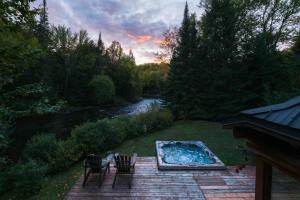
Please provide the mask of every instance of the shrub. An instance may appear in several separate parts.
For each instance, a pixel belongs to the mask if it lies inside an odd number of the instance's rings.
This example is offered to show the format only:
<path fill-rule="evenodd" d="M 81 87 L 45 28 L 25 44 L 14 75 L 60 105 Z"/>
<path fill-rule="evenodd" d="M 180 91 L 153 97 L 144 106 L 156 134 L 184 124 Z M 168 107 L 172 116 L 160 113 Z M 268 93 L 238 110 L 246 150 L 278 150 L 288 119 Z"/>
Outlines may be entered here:
<path fill-rule="evenodd" d="M 133 117 L 131 116 L 126 116 L 128 117 L 123 117 L 119 119 L 122 120 L 125 124 L 126 122 L 126 139 L 129 139 L 133 138 L 138 137 L 139 133 L 138 132 L 138 128 L 134 122 L 133 124 Z"/>
<path fill-rule="evenodd" d="M 12 187 L 8 180 L 9 180 L 8 170 L 2 170 L 0 173 L 0 194 L 4 193 L 5 192 L 10 188 Z"/>
<path fill-rule="evenodd" d="M 116 118 L 112 119 L 104 119 L 97 122 L 100 131 L 105 135 L 105 141 L 104 146 L 106 150 L 115 147 L 120 144 L 124 141 L 127 135 L 128 127 L 127 129 L 128 126 L 125 120 L 125 118 Z"/>
<path fill-rule="evenodd" d="M 82 152 L 79 150 L 78 145 L 72 138 L 70 138 L 67 140 L 62 142 L 61 140 L 62 145 L 64 148 L 64 153 L 67 157 L 70 162 L 73 163 L 79 161 L 82 156 Z"/>
<path fill-rule="evenodd" d="M 156 113 L 155 116 L 156 120 L 154 125 L 154 129 L 158 130 L 161 129 L 171 126 L 171 125 L 173 121 L 173 117 L 172 113 L 168 110 L 165 109 L 158 112 L 154 112 Z"/>
<path fill-rule="evenodd" d="M 125 119 L 119 118 L 113 119 L 103 119 L 96 122 L 89 122 L 77 127 L 72 131 L 71 135 L 71 139 L 75 144 L 78 148 L 78 150 L 83 152 L 84 155 L 91 153 L 99 153 L 106 150 L 110 149 L 122 143 L 126 137 L 128 129 Z"/>
<path fill-rule="evenodd" d="M 133 117 L 130 122 L 132 127 L 134 127 L 134 131 L 132 132 L 136 132 L 138 135 L 143 134 L 144 134 L 157 130 L 170 126 L 173 120 L 173 117 L 171 113 L 167 110 L 163 110 L 159 111 L 150 111 L 146 113 L 141 114 Z"/>
<path fill-rule="evenodd" d="M 50 173 L 58 172 L 68 167 L 75 161 L 79 159 L 80 155 L 75 156 L 74 152 L 76 147 L 71 145 L 69 140 L 65 141 L 57 140 L 54 135 L 40 134 L 42 135 L 37 135 L 33 137 L 31 141 L 28 142 L 25 148 L 23 155 L 24 160 L 28 160 L 33 159 L 47 164 Z"/>
<path fill-rule="evenodd" d="M 57 140 L 54 135 L 50 134 L 42 134 L 38 135 L 35 135 L 26 145 L 23 154 L 23 158 L 26 160 L 32 159 L 46 163 L 48 163 L 50 158 L 53 157 L 53 156 L 59 147 Z"/>
<path fill-rule="evenodd" d="M 105 136 L 99 128 L 99 122 L 88 122 L 84 124 L 73 129 L 71 133 L 71 139 L 74 144 L 76 144 L 77 149 L 75 150 L 80 152 L 84 155 L 86 155 L 90 153 L 100 153 L 100 152 L 105 150 L 104 146 L 103 145 L 105 141 Z"/>
<path fill-rule="evenodd" d="M 165 109 L 161 111 L 151 111 L 146 113 L 131 117 L 119 117 L 112 119 L 103 119 L 96 122 L 89 122 L 75 128 L 72 132 L 70 141 L 72 141 L 73 145 L 77 147 L 73 154 L 82 155 L 81 152 L 85 155 L 92 153 L 99 153 L 110 149 L 115 147 L 123 142 L 127 138 L 132 138 L 142 134 L 148 133 L 152 131 L 162 129 L 172 124 L 173 118 L 171 113 Z"/>
<path fill-rule="evenodd" d="M 9 164 L 9 160 L 6 152 L 9 146 L 10 140 L 9 142 L 8 136 L 5 135 L 0 133 L 0 171 L 3 171 Z M 0 124 L 1 126 L 1 122 Z"/>
<path fill-rule="evenodd" d="M 62 141 L 63 140 L 58 140 L 57 143 L 57 147 L 55 150 L 49 157 L 48 163 L 49 167 L 49 172 L 53 173 L 61 171 L 71 166 L 74 162 L 78 161 L 81 155 L 75 153 L 76 149 L 76 147 L 75 146 L 71 146 L 70 140 Z"/>
<path fill-rule="evenodd" d="M 92 98 L 95 102 L 93 103 L 100 104 L 105 104 L 110 103 L 114 100 L 115 94 L 115 87 L 113 82 L 110 77 L 103 75 L 97 75 L 90 81 L 89 86 L 91 90 L 91 100 Z"/>
<path fill-rule="evenodd" d="M 43 181 L 45 180 L 45 176 L 47 171 L 47 165 L 45 165 L 33 160 L 30 160 L 24 163 L 19 163 L 10 169 L 9 173 L 10 181 L 12 181 L 12 184 L 13 188 L 17 189 L 20 193 L 26 196 L 33 194 L 37 192 L 41 189 Z"/>

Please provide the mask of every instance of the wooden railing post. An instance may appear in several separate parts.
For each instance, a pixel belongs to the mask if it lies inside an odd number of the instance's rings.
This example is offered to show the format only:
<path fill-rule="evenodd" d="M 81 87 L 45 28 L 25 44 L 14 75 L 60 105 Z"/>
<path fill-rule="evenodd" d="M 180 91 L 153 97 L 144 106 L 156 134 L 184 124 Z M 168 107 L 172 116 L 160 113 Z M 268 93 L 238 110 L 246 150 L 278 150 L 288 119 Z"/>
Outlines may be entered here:
<path fill-rule="evenodd" d="M 271 196 L 272 178 L 272 166 L 268 163 L 263 160 L 263 158 L 257 155 L 256 158 L 256 183 L 255 196 L 255 200 L 271 200 Z"/>

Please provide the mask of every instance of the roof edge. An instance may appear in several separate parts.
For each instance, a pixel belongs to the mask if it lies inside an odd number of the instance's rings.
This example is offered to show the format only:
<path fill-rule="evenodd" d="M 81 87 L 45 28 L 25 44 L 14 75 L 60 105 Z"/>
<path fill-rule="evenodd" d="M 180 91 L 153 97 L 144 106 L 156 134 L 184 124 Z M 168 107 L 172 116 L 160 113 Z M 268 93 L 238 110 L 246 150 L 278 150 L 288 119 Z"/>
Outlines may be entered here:
<path fill-rule="evenodd" d="M 284 102 L 272 105 L 259 107 L 257 108 L 248 109 L 240 112 L 242 114 L 251 115 L 263 113 L 275 111 L 287 109 L 289 108 L 300 104 L 300 96 L 298 96 Z"/>

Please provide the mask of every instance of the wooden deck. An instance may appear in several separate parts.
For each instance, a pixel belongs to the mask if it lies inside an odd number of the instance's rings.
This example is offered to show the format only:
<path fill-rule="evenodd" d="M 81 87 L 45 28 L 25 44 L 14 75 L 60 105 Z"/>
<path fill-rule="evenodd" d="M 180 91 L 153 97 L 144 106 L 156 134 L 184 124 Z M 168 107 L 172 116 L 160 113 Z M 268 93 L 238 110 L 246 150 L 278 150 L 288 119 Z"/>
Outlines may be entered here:
<path fill-rule="evenodd" d="M 161 171 L 157 169 L 156 157 L 139 157 L 136 164 L 136 168 L 132 183 L 132 187 L 130 190 L 124 177 L 117 180 L 115 188 L 111 189 L 115 171 L 111 165 L 111 173 L 107 175 L 105 180 L 101 187 L 98 187 L 97 177 L 95 176 L 91 177 L 84 188 L 81 186 L 82 182 L 82 176 L 77 182 L 67 195 L 66 200 L 80 200 L 78 199 L 88 200 L 100 199 L 103 200 L 114 199 L 119 200 L 123 199 L 142 200 L 178 199 L 221 200 L 254 200 L 255 180 L 255 167 L 247 167 L 239 173 L 235 173 L 235 167 L 228 167 L 228 170 L 218 171 Z"/>

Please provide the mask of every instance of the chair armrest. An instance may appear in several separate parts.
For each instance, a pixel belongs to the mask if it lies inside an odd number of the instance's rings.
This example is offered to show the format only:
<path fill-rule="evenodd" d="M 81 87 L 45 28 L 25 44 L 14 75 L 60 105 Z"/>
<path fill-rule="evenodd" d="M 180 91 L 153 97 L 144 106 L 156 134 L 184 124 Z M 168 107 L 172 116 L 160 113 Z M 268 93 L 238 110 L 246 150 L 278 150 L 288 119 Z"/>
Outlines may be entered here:
<path fill-rule="evenodd" d="M 113 156 L 114 158 L 118 156 L 120 154 L 118 153 L 114 153 Z M 114 159 L 114 163 L 113 161 L 114 165 L 115 169 L 117 166 L 116 165 L 116 161 Z"/>
<path fill-rule="evenodd" d="M 112 158 L 113 160 L 114 154 L 110 153 L 111 154 L 107 154 L 105 159 L 106 161 L 111 162 Z"/>
<path fill-rule="evenodd" d="M 105 152 L 105 157 L 106 157 L 112 154 L 114 155 L 114 152 L 112 151 L 109 151 Z"/>
<path fill-rule="evenodd" d="M 101 165 L 100 163 L 100 168 L 103 169 L 107 168 L 108 166 L 109 168 L 110 162 L 111 161 L 103 160 L 102 161 Z"/>
<path fill-rule="evenodd" d="M 100 165 L 103 169 L 104 166 L 104 168 L 108 166 L 109 168 L 110 162 L 111 162 L 114 155 L 112 154 L 108 154 L 105 156 L 107 157 L 101 160 L 102 162 L 101 161 Z M 106 164 L 103 164 L 104 163 Z"/>
<path fill-rule="evenodd" d="M 135 163 L 136 163 L 137 153 L 134 153 L 131 158 L 131 167 L 134 167 Z"/>

